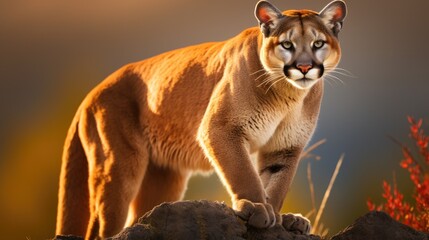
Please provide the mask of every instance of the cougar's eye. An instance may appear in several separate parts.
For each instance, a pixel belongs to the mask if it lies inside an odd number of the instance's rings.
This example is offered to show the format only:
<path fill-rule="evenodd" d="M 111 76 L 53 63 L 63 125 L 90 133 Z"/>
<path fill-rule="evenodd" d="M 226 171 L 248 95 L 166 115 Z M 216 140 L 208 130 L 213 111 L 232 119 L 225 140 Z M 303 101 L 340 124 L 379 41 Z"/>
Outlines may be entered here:
<path fill-rule="evenodd" d="M 288 50 L 294 49 L 293 48 L 293 43 L 289 41 L 284 41 L 286 42 L 282 42 L 281 45 L 282 47 Z"/>
<path fill-rule="evenodd" d="M 322 48 L 324 46 L 325 42 L 321 40 L 318 40 L 313 43 L 313 47 L 317 49 Z"/>

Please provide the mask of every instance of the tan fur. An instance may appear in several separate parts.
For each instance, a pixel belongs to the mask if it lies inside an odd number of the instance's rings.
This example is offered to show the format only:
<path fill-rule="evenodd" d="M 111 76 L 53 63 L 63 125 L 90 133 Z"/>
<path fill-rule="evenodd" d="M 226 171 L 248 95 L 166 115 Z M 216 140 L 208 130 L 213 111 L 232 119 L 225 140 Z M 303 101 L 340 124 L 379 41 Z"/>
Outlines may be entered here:
<path fill-rule="evenodd" d="M 297 16 L 300 11 L 284 12 L 287 18 L 278 20 L 270 36 L 264 36 L 259 28 L 251 28 L 224 42 L 202 44 L 165 53 L 140 62 L 127 65 L 115 72 L 89 93 L 77 111 L 69 131 L 64 150 L 60 182 L 57 228 L 56 233 L 80 235 L 89 239 L 112 236 L 120 231 L 126 222 L 130 225 L 139 216 L 162 202 L 182 199 L 190 173 L 197 171 L 210 171 L 214 168 L 231 195 L 234 207 L 238 214 L 257 227 L 267 227 L 279 220 L 278 214 L 296 169 L 301 151 L 310 139 L 316 124 L 323 92 L 323 81 L 317 80 L 310 88 L 300 89 L 289 83 L 280 69 L 285 63 L 280 55 L 279 35 L 294 28 L 294 42 L 305 45 L 313 41 L 311 31 L 321 32 L 327 40 L 328 52 L 323 60 L 325 66 L 335 67 L 339 61 L 340 49 L 336 38 L 315 12 L 303 11 L 300 16 L 306 29 L 301 32 Z M 250 154 L 257 154 L 258 160 L 256 170 L 250 160 Z M 307 52 L 305 46 L 294 55 L 297 60 L 302 52 Z"/>

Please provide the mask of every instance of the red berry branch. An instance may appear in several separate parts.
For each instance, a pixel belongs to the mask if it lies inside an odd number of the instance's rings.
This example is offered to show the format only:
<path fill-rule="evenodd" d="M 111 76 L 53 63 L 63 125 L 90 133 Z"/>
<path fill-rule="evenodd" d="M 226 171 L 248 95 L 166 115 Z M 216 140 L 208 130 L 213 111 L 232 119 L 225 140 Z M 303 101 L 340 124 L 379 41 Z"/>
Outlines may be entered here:
<path fill-rule="evenodd" d="M 418 151 L 418 157 L 414 157 L 411 152 L 410 148 L 402 144 L 401 145 L 403 156 L 400 165 L 402 168 L 408 170 L 412 182 L 414 187 L 413 200 L 414 198 L 413 204 L 404 201 L 404 197 L 397 188 L 396 184 L 393 185 L 393 191 L 391 185 L 385 181 L 383 183 L 383 192 L 382 196 L 386 202 L 379 205 L 378 206 L 369 199 L 367 203 L 369 210 L 374 210 L 383 211 L 387 213 L 393 218 L 417 230 L 429 232 L 429 174 L 428 170 L 429 166 L 429 148 L 428 150 L 429 136 L 425 136 L 423 129 L 421 129 L 422 123 L 422 118 L 417 121 L 412 117 L 408 117 L 408 121 L 410 125 L 410 137 L 416 144 Z"/>

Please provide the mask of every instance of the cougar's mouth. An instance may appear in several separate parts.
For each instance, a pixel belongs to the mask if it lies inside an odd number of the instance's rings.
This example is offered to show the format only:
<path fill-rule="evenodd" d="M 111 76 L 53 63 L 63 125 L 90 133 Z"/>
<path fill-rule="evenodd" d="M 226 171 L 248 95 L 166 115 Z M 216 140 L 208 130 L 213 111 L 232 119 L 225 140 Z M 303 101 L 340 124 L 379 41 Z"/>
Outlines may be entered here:
<path fill-rule="evenodd" d="M 309 88 L 315 84 L 319 79 L 321 79 L 324 73 L 324 69 L 323 66 L 317 66 L 313 68 L 309 69 L 305 71 L 302 70 L 292 66 L 284 66 L 283 71 L 286 78 L 288 82 L 292 84 L 293 86 L 298 88 L 301 89 L 305 89 Z"/>

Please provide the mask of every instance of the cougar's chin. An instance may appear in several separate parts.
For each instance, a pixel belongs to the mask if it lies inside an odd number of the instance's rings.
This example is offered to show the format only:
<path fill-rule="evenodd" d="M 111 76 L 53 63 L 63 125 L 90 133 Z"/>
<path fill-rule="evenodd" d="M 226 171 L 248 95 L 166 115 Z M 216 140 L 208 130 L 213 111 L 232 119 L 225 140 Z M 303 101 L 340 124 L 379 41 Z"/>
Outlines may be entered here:
<path fill-rule="evenodd" d="M 303 78 L 295 80 L 294 80 L 287 78 L 287 81 L 293 86 L 299 89 L 303 89 L 302 90 L 311 88 L 319 79 L 315 79 Z"/>

